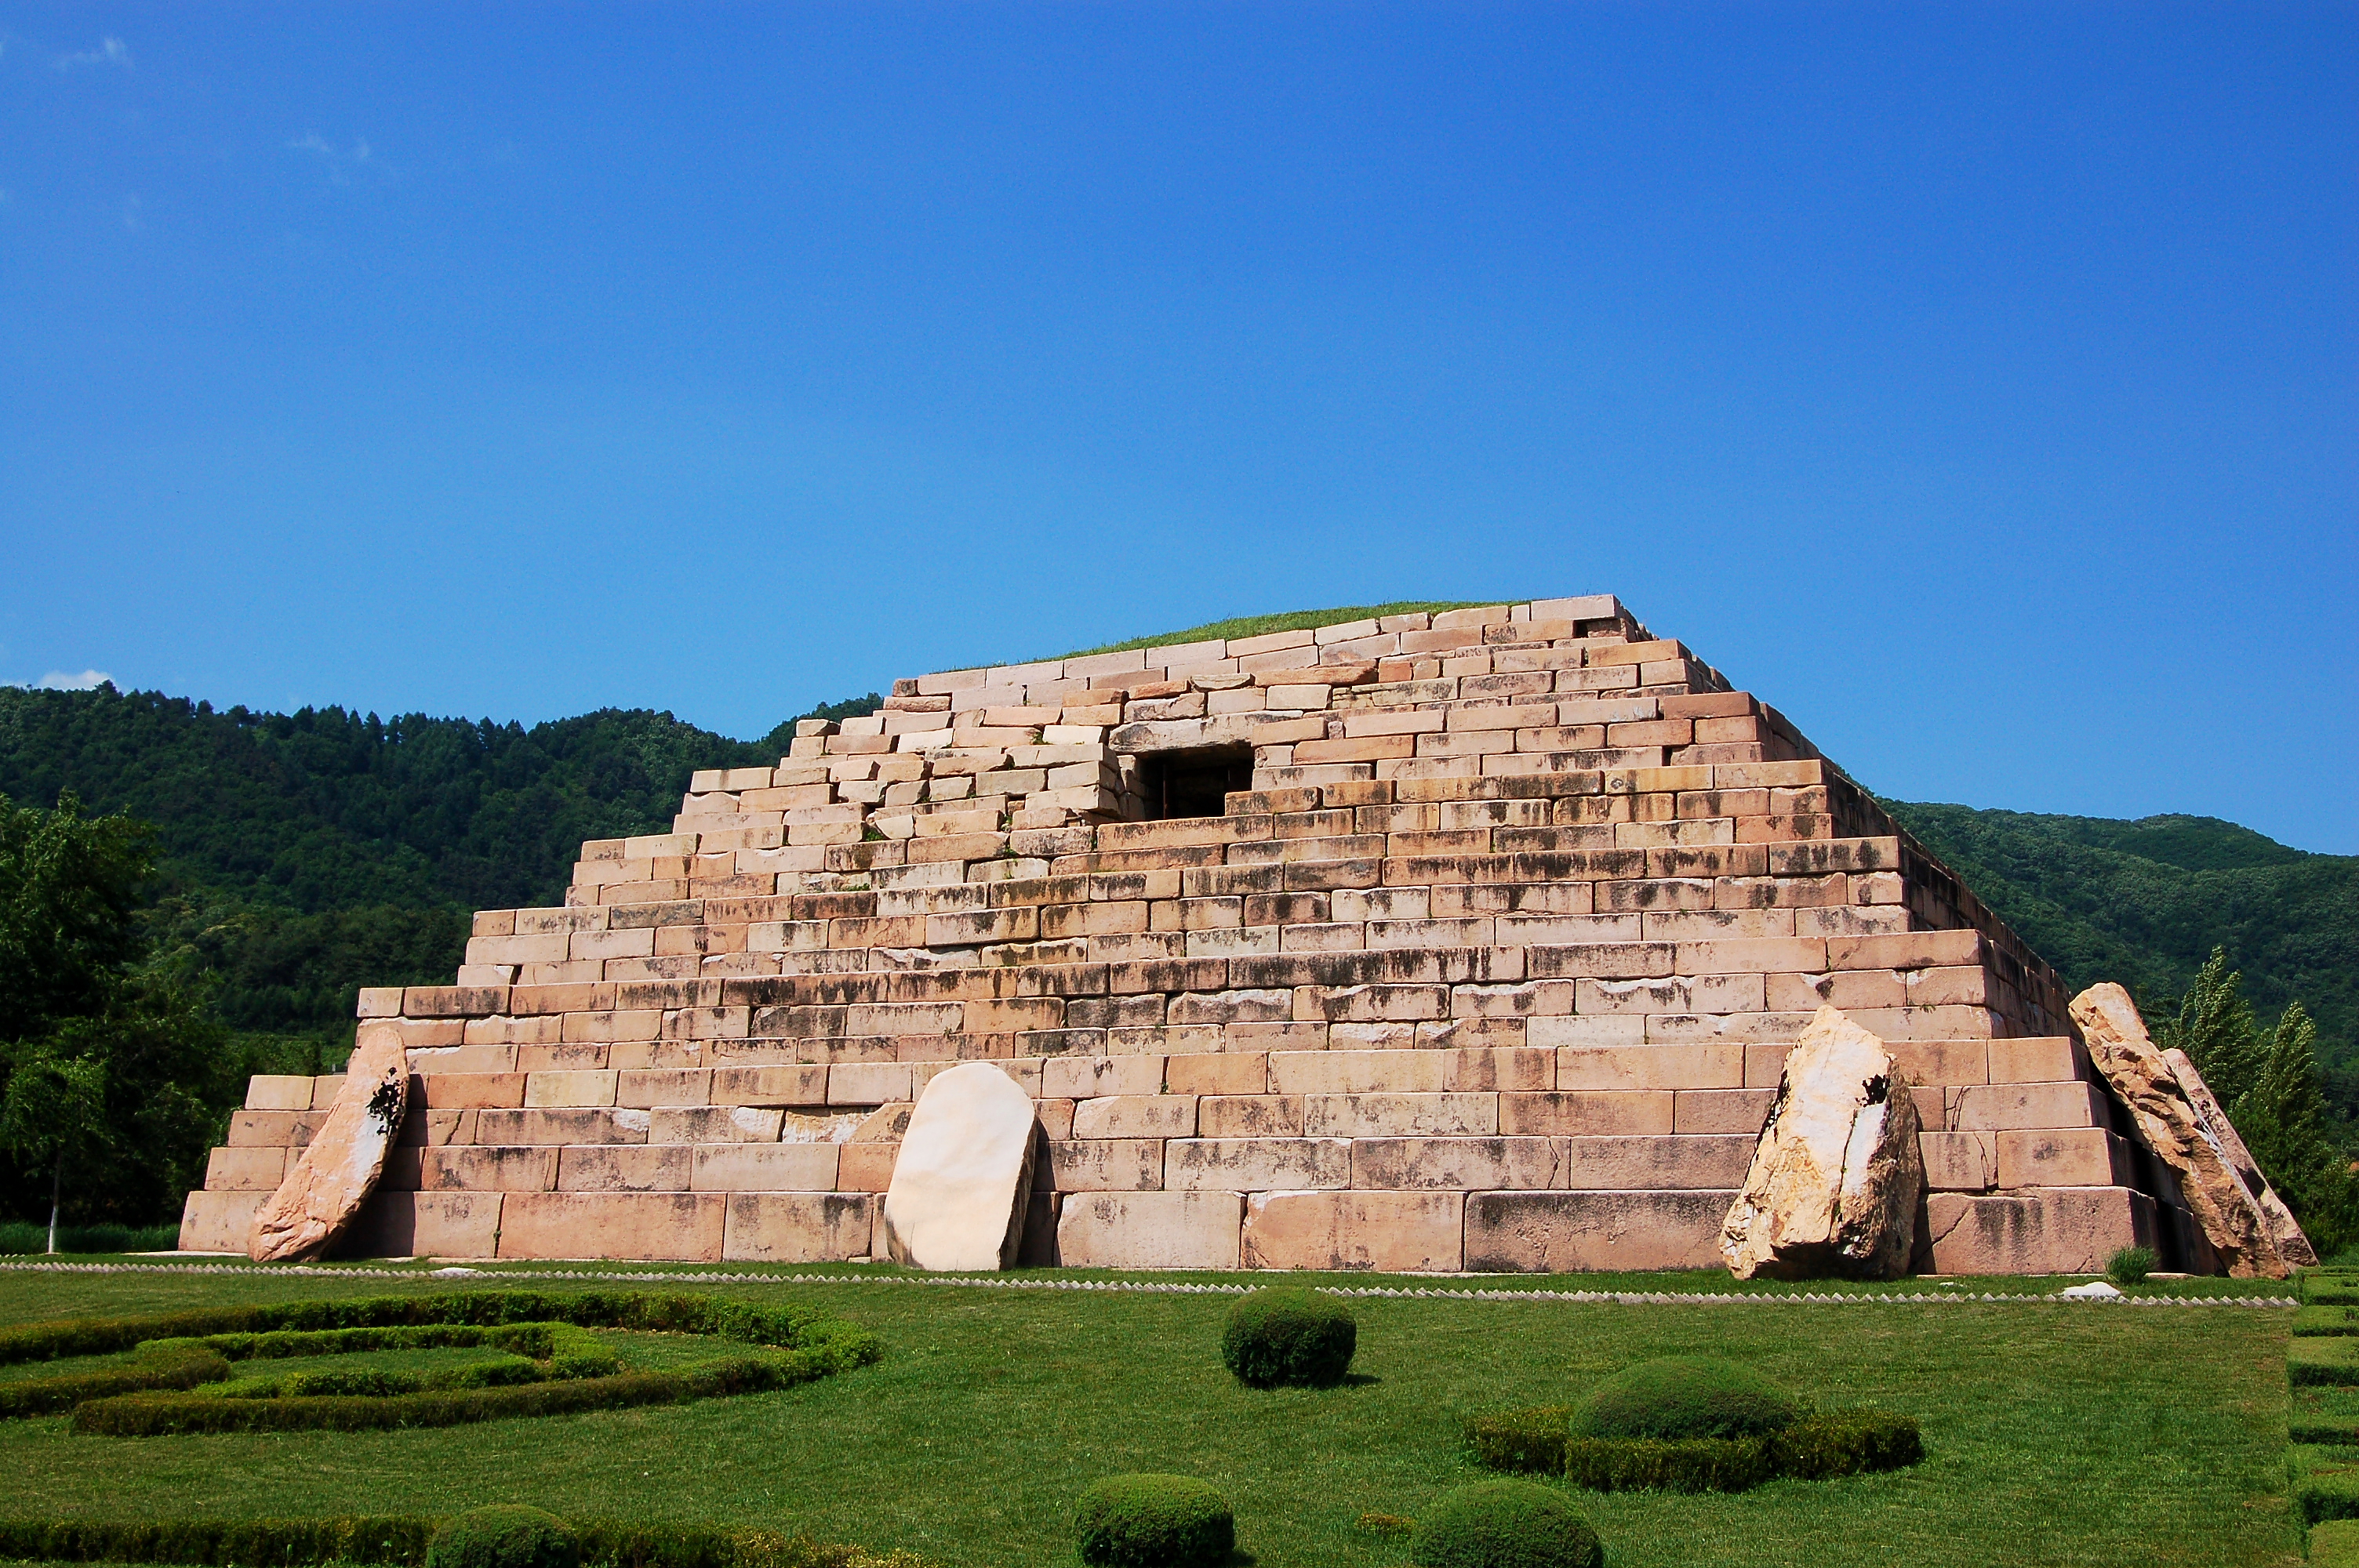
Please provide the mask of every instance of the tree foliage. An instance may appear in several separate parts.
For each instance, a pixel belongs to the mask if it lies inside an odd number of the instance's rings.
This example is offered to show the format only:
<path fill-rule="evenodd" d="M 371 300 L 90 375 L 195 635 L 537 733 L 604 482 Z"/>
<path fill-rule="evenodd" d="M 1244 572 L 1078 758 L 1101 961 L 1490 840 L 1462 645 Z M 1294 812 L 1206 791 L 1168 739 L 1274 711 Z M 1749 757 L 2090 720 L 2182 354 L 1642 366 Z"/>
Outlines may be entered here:
<path fill-rule="evenodd" d="M 559 903 L 582 840 L 663 830 L 697 768 L 755 765 L 784 754 L 795 719 L 755 741 L 733 741 L 657 712 L 608 710 L 532 727 L 403 716 L 388 720 L 332 708 L 277 715 L 104 687 L 83 693 L 0 689 L 0 794 L 44 806 L 68 794 L 153 824 L 153 900 L 141 923 L 157 967 L 190 985 L 204 984 L 220 1020 L 288 1071 L 328 1070 L 349 1046 L 359 986 L 448 982 L 461 960 L 473 910 Z M 801 717 L 841 719 L 875 710 L 875 693 L 822 705 Z"/>
<path fill-rule="evenodd" d="M 2261 1027 L 2242 994 L 2241 977 L 2228 967 L 2226 952 L 2215 948 L 2176 1008 L 2153 1030 L 2158 1045 L 2182 1050 L 2197 1066 L 2267 1179 L 2296 1214 L 2321 1257 L 2330 1257 L 2359 1238 L 2359 1183 L 2345 1148 L 2346 1131 L 2328 1102 L 2316 1054 L 2317 1030 L 2299 1000 L 2288 1004 L 2273 1029 Z"/>
<path fill-rule="evenodd" d="M 0 1150 L 7 1154 L 5 1203 L 18 1214 L 40 1212 L 59 1195 L 78 1219 L 140 1223 L 166 1215 L 197 1177 L 223 1110 L 234 1102 L 251 1059 L 209 1013 L 200 993 L 147 966 L 139 894 L 153 872 L 152 833 L 124 815 L 90 817 L 71 792 L 50 811 L 0 799 Z"/>

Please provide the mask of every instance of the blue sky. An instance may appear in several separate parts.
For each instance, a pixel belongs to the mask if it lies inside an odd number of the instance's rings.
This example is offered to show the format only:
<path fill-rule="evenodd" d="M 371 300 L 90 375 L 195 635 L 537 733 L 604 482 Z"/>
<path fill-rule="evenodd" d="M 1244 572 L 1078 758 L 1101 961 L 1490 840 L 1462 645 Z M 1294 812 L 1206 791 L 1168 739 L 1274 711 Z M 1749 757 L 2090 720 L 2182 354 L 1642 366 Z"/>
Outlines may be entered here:
<path fill-rule="evenodd" d="M 1775 704 L 1872 787 L 1901 797 L 2099 815 L 2212 813 L 2311 849 L 2359 852 L 2359 9 L 2167 6 L 159 6 L 0 5 L 0 678 L 84 678 L 264 708 L 321 704 L 530 719 L 646 705 L 737 735 L 896 676 L 1278 608 L 1609 591 Z"/>

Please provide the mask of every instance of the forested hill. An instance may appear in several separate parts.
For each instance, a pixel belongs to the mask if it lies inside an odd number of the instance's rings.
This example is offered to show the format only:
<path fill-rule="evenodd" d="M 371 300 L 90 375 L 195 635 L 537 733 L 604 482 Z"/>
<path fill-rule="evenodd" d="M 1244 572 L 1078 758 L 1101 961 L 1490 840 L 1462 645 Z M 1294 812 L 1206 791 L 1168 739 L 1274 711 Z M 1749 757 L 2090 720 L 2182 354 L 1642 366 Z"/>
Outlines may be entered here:
<path fill-rule="evenodd" d="M 784 752 L 792 719 L 756 741 L 734 741 L 653 711 L 612 709 L 529 727 L 407 715 L 386 719 L 331 708 L 284 715 L 103 687 L 77 693 L 0 687 L 0 795 L 47 807 L 71 791 L 92 812 L 129 811 L 158 827 L 160 935 L 184 968 L 217 974 L 221 1011 L 241 1031 L 346 1040 L 357 985 L 447 980 L 463 946 L 471 910 L 559 903 L 581 842 L 667 827 L 693 769 L 773 762 Z M 874 695 L 815 710 L 832 718 L 875 708 Z"/>
<path fill-rule="evenodd" d="M 782 753 L 790 721 L 759 741 L 737 741 L 656 712 L 609 710 L 527 728 L 411 716 L 386 720 L 332 708 L 270 715 L 103 687 L 84 693 L 0 689 L 0 795 L 43 806 L 71 789 L 94 811 L 126 809 L 157 824 L 164 875 L 158 919 L 184 967 L 219 975 L 219 1006 L 237 1029 L 344 1042 L 358 985 L 447 980 L 460 959 L 472 909 L 557 903 L 582 839 L 663 830 L 695 767 L 759 764 Z M 2359 1101 L 2359 858 L 2307 854 L 2220 820 L 2173 816 L 2129 822 L 1886 803 L 2075 986 L 2117 979 L 2150 1003 L 2177 995 L 2214 945 L 2223 946 L 2265 1016 L 2299 996 L 2321 1022 L 2321 1049 L 2346 1112 Z M 830 718 L 873 709 L 873 696 L 819 709 Z"/>
<path fill-rule="evenodd" d="M 2305 853 L 2221 819 L 2173 815 L 2125 821 L 1886 801 L 1886 807 L 1950 866 L 2076 989 L 2104 979 L 2118 980 L 2147 1004 L 2181 993 L 2212 947 L 2224 947 L 2256 1008 L 2266 1019 L 2298 998 L 2320 1025 L 2320 1054 L 2337 1076 L 2337 1097 L 2348 1113 L 2359 1108 L 2359 857 Z"/>

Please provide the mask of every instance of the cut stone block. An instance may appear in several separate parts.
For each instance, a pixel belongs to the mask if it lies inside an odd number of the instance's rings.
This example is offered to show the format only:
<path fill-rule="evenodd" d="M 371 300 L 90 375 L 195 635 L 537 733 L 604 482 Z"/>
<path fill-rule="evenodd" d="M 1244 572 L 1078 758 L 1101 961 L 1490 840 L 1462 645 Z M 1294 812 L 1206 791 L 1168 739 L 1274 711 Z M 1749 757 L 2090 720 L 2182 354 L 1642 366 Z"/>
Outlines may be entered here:
<path fill-rule="evenodd" d="M 218 1147 L 210 1152 L 204 1190 L 216 1192 L 237 1191 L 274 1193 L 284 1179 L 289 1153 L 285 1149 Z"/>
<path fill-rule="evenodd" d="M 456 1259 L 479 1259 L 494 1257 L 500 1231 L 503 1195 L 498 1192 L 395 1192 L 379 1188 L 335 1248 L 340 1255 L 357 1257 L 436 1257 Z"/>
<path fill-rule="evenodd" d="M 728 1196 L 723 1247 L 723 1259 L 734 1261 L 836 1261 L 869 1254 L 873 1238 L 875 1197 L 866 1194 L 819 1192 L 742 1192 Z"/>
<path fill-rule="evenodd" d="M 267 1192 L 199 1190 L 188 1194 L 177 1248 L 183 1251 L 214 1253 L 244 1253 L 255 1215 L 270 1195 Z"/>
<path fill-rule="evenodd" d="M 1802 1278 L 1828 1274 L 1885 1278 L 1906 1271 L 1913 1250 L 1915 1215 L 1925 1186 L 1915 1101 L 1881 1041 L 1832 1007 L 1821 1008 L 1785 1063 L 1781 1084 L 1739 1195 L 1728 1212 L 1722 1251 L 1734 1277 Z"/>
<path fill-rule="evenodd" d="M 335 1104 L 277 1191 L 255 1211 L 245 1249 L 257 1261 L 296 1260 L 319 1256 L 351 1222 L 375 1185 L 398 1135 L 407 1103 L 409 1079 L 407 1053 L 397 1038 L 374 1038 L 355 1047 Z"/>
<path fill-rule="evenodd" d="M 1388 1272 L 1457 1271 L 1462 1265 L 1462 1194 L 1321 1191 L 1256 1193 L 1246 1198 L 1241 1251 L 1245 1268 L 1375 1271 Z"/>
<path fill-rule="evenodd" d="M 1082 1193 L 1065 1195 L 1056 1227 L 1057 1256 L 1063 1267 L 1144 1269 L 1234 1269 L 1239 1267 L 1243 1196 L 1235 1192 L 1191 1191 L 1145 1193 Z"/>
<path fill-rule="evenodd" d="M 1984 1192 L 1999 1184 L 1997 1140 L 2002 1135 L 1993 1132 L 1925 1132 L 1919 1136 L 1929 1191 Z"/>
<path fill-rule="evenodd" d="M 2023 1194 L 1932 1193 L 1926 1199 L 1926 1228 L 1916 1260 L 1919 1269 L 1945 1274 L 2086 1274 L 2102 1272 L 2115 1251 L 2133 1246 L 2156 1246 L 2156 1206 L 2150 1195 L 2118 1187 L 2047 1189 Z"/>
<path fill-rule="evenodd" d="M 505 1195 L 501 1213 L 497 1256 L 506 1258 L 719 1260 L 722 1255 L 725 1199 L 718 1194 L 663 1193 L 515 1193 Z"/>
<path fill-rule="evenodd" d="M 1465 1267 L 1473 1271 L 1637 1271 L 1711 1268 L 1720 1263 L 1718 1248 L 1734 1189 L 1685 1192 L 1632 1191 L 1473 1193 L 1467 1196 L 1465 1217 Z"/>
<path fill-rule="evenodd" d="M 1031 1182 L 1038 1126 L 1031 1098 L 997 1066 L 979 1062 L 963 1064 L 934 1076 L 915 1105 L 900 1144 L 883 1210 L 888 1247 L 894 1260 L 929 1270 L 994 1271 L 1012 1265 L 1019 1244 Z"/>

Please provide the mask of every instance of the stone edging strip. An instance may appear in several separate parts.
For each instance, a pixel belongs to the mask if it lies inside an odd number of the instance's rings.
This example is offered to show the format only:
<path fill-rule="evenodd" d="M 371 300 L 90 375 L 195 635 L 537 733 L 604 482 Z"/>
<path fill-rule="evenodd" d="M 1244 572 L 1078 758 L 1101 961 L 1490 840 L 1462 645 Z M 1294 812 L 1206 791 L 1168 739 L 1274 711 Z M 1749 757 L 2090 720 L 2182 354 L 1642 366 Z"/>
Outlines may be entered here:
<path fill-rule="evenodd" d="M 1167 1294 L 1244 1294 L 1261 1286 L 1242 1283 L 1038 1279 L 945 1274 L 828 1276 L 705 1271 L 690 1273 L 571 1270 L 481 1270 L 460 1267 L 436 1271 L 245 1264 L 119 1264 L 0 1260 L 0 1272 L 91 1274 L 147 1273 L 193 1275 L 408 1280 L 436 1279 L 583 1281 L 614 1282 L 900 1285 Z M 1852 1293 L 1840 1292 L 1657 1292 L 1321 1285 L 1321 1292 L 1352 1297 L 1628 1304 L 1834 1304 L 2042 1303 L 2138 1306 L 2292 1308 L 2302 1304 L 2292 1297 L 2184 1296 L 2070 1297 L 2058 1293 L 1947 1292 Z"/>

